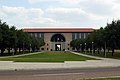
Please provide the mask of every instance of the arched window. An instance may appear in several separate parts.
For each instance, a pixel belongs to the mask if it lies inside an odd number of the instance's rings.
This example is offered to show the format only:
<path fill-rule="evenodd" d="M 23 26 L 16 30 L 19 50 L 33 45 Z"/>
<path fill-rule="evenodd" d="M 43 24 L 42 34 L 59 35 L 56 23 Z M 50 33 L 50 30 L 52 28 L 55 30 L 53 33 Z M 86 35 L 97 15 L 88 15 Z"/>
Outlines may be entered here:
<path fill-rule="evenodd" d="M 65 42 L 66 41 L 64 36 L 61 34 L 56 34 L 52 36 L 51 41 L 52 42 Z"/>

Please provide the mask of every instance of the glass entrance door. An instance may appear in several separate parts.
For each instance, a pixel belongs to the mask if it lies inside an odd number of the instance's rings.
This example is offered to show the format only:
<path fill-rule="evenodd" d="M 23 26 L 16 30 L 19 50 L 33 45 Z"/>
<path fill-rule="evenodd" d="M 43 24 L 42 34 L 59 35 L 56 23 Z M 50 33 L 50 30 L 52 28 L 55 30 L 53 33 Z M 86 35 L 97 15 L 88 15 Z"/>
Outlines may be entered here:
<path fill-rule="evenodd" d="M 61 44 L 55 44 L 55 50 L 57 51 L 61 51 Z"/>

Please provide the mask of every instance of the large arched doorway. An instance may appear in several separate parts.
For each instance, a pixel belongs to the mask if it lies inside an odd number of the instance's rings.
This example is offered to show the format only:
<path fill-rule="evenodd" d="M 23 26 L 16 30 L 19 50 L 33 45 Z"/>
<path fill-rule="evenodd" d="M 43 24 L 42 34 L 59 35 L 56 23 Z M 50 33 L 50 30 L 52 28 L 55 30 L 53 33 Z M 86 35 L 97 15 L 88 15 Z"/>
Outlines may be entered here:
<path fill-rule="evenodd" d="M 55 34 L 51 37 L 51 41 L 52 45 L 51 49 L 57 51 L 65 50 L 65 42 L 66 42 L 65 38 L 63 34 Z"/>

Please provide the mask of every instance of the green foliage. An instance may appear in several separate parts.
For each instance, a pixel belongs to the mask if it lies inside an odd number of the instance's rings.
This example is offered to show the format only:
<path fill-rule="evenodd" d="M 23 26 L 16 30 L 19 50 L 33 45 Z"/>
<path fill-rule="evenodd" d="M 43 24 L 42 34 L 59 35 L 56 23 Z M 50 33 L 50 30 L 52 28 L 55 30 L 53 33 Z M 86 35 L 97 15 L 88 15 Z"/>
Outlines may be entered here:
<path fill-rule="evenodd" d="M 109 51 L 110 48 L 112 51 L 112 57 L 115 49 L 120 49 L 120 43 L 119 45 L 120 41 L 120 20 L 113 20 L 110 24 L 106 24 L 108 25 L 104 28 L 101 27 L 100 29 L 96 30 L 93 31 L 88 37 L 88 38 L 83 40 L 79 39 L 78 39 L 71 41 L 70 45 L 78 50 L 80 48 L 80 44 L 82 44 L 82 48 L 84 49 L 86 48 L 88 51 L 88 48 L 91 49 L 93 48 L 95 54 L 95 50 L 99 51 L 98 52 L 99 55 L 101 49 L 105 50 L 104 51 L 104 55 L 105 55 L 105 51 L 106 47 Z M 85 43 L 86 43 L 86 47 L 85 48 Z"/>
<path fill-rule="evenodd" d="M 10 52 L 11 51 L 9 50 L 14 49 L 14 53 L 16 54 L 18 48 L 20 53 L 21 49 L 24 54 L 24 50 L 30 50 L 31 45 L 29 44 L 32 44 L 32 48 L 37 48 L 38 51 L 39 49 L 39 48 L 45 44 L 43 40 L 41 39 L 37 39 L 39 38 L 32 37 L 27 33 L 26 33 L 21 30 L 17 30 L 14 26 L 9 26 L 6 22 L 2 22 L 0 19 L 0 46 L 1 54 L 2 56 L 4 52 L 7 48 L 9 54 Z M 33 51 L 35 51 L 34 49 Z"/>

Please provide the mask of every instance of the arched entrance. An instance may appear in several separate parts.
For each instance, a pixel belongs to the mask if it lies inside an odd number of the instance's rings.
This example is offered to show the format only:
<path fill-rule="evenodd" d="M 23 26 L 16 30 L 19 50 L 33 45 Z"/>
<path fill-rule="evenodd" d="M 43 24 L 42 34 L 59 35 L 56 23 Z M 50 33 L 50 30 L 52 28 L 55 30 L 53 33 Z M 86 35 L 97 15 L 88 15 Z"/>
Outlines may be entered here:
<path fill-rule="evenodd" d="M 52 46 L 51 49 L 56 51 L 60 51 L 65 50 L 65 43 L 66 41 L 64 35 L 60 34 L 54 34 L 51 38 L 51 42 Z"/>

